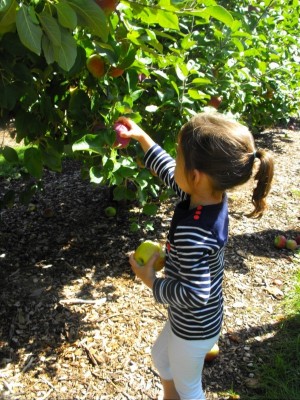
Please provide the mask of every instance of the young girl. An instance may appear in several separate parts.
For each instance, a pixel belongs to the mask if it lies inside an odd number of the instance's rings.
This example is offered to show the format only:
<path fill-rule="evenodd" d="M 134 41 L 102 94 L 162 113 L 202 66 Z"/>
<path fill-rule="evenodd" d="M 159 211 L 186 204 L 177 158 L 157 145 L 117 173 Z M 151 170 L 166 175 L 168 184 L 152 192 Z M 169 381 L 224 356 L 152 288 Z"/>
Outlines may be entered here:
<path fill-rule="evenodd" d="M 161 179 L 176 192 L 180 199 L 175 209 L 167 239 L 166 248 L 165 277 L 156 277 L 153 267 L 157 254 L 143 267 L 138 266 L 131 253 L 129 260 L 133 271 L 152 291 L 156 301 L 168 305 L 168 320 L 153 346 L 152 353 L 153 362 L 160 375 L 164 392 L 164 399 L 173 400 L 192 400 L 205 399 L 201 378 L 205 355 L 219 339 L 223 315 L 222 285 L 224 265 L 224 250 L 228 236 L 228 210 L 226 190 L 245 183 L 251 177 L 256 160 L 259 164 L 255 177 L 257 184 L 253 192 L 252 201 L 254 209 L 250 216 L 260 217 L 266 207 L 265 199 L 269 191 L 273 175 L 273 161 L 271 155 L 264 150 L 256 149 L 252 135 L 246 127 L 217 113 L 202 113 L 195 116 L 183 126 L 179 133 L 176 162 L 140 128 L 131 120 L 121 116 L 117 122 L 123 123 L 129 130 L 121 136 L 137 139 L 145 153 L 145 165 L 156 172 Z"/>

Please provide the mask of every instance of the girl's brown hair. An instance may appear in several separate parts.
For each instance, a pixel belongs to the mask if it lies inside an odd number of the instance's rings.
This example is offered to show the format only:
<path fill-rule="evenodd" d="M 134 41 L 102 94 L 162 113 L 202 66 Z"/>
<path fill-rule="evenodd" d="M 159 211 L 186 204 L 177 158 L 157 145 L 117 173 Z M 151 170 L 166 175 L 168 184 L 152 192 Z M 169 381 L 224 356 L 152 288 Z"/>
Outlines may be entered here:
<path fill-rule="evenodd" d="M 196 169 L 205 173 L 211 177 L 215 191 L 223 191 L 245 183 L 251 178 L 256 159 L 260 160 L 259 166 L 254 178 L 258 182 L 252 194 L 252 202 L 254 206 L 254 210 L 248 215 L 251 217 L 260 217 L 266 208 L 266 198 L 270 190 L 272 180 L 274 171 L 274 164 L 273 159 L 270 153 L 262 149 L 256 150 L 253 137 L 247 127 L 216 112 L 217 113 L 201 113 L 196 115 L 181 128 L 179 135 L 179 143 L 184 157 L 186 170 L 189 171 Z"/>

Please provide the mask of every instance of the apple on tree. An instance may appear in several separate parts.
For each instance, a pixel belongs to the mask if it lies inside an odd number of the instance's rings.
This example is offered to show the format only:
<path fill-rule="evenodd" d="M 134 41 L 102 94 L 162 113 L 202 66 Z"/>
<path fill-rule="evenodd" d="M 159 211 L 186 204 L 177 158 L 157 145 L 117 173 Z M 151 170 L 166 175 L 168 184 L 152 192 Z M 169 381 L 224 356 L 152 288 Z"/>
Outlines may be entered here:
<path fill-rule="evenodd" d="M 146 240 L 138 246 L 134 253 L 134 258 L 140 266 L 142 266 L 146 264 L 151 258 L 155 253 L 159 253 L 159 256 L 155 262 L 154 267 L 155 270 L 158 271 L 162 269 L 164 265 L 165 261 L 165 253 L 161 245 L 157 242 L 155 242 L 150 240 Z"/>
<path fill-rule="evenodd" d="M 96 78 L 101 78 L 105 73 L 105 65 L 104 61 L 100 55 L 98 54 L 92 54 L 88 59 L 86 64 L 87 66 L 88 71 Z"/>
<path fill-rule="evenodd" d="M 124 132 L 125 134 L 128 130 L 128 128 L 123 124 L 119 122 L 116 122 L 114 125 L 114 129 L 116 132 L 116 139 L 114 143 L 113 147 L 125 148 L 129 145 L 130 139 L 131 138 L 125 138 L 120 135 Z"/>
<path fill-rule="evenodd" d="M 111 66 L 108 72 L 108 75 L 114 78 L 121 76 L 124 72 L 124 69 L 117 67 L 115 67 Z"/>
<path fill-rule="evenodd" d="M 107 15 L 108 15 L 115 11 L 117 6 L 119 2 L 119 0 L 95 0 L 95 1 L 105 13 Z"/>
<path fill-rule="evenodd" d="M 216 108 L 214 109 L 218 109 L 220 105 L 222 102 L 222 97 L 220 96 L 212 96 L 207 105 Z"/>

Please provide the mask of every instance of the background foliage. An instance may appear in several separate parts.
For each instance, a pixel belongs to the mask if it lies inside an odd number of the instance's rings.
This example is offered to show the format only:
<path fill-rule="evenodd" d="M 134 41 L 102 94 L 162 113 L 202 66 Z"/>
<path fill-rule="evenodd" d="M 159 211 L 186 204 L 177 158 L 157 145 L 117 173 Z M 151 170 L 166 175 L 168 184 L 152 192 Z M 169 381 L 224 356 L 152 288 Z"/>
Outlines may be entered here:
<path fill-rule="evenodd" d="M 275 124 L 288 124 L 291 116 L 299 116 L 300 80 L 299 20 L 300 8 L 298 0 L 235 1 L 123 0 L 118 3 L 114 0 L 0 0 L 0 114 L 2 128 L 13 119 L 17 143 L 23 141 L 28 146 L 24 154 L 25 175 L 33 176 L 23 194 L 10 193 L 2 198 L 2 207 L 12 204 L 15 196 L 26 202 L 41 185 L 44 167 L 61 172 L 63 156 L 71 156 L 82 160 L 82 175 L 95 183 L 114 187 L 114 200 L 139 200 L 145 213 L 153 214 L 156 206 L 147 204 L 159 195 L 159 181 L 143 168 L 141 149 L 133 142 L 125 150 L 116 147 L 113 123 L 119 115 L 128 115 L 142 126 L 173 155 L 176 135 L 181 125 L 192 115 L 208 106 L 216 107 L 222 112 L 229 112 L 250 126 L 253 131 L 260 131 Z M 13 148 L 5 147 L 0 150 L 7 161 L 18 164 L 18 153 Z M 90 56 L 98 54 L 96 65 L 91 65 Z"/>

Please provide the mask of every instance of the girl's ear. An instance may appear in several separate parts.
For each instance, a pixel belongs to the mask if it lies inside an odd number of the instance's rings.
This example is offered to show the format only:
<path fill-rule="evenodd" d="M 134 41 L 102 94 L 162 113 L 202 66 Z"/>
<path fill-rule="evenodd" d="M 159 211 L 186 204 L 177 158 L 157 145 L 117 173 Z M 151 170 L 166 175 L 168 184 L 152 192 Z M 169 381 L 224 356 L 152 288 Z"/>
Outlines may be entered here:
<path fill-rule="evenodd" d="M 203 173 L 200 171 L 196 169 L 194 169 L 192 173 L 193 182 L 195 185 L 199 185 L 200 181 L 201 182 L 203 177 Z"/>

